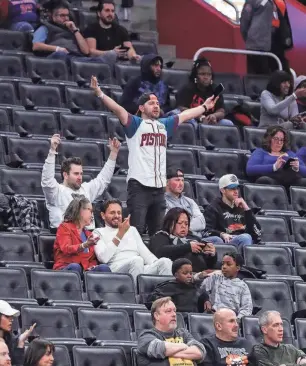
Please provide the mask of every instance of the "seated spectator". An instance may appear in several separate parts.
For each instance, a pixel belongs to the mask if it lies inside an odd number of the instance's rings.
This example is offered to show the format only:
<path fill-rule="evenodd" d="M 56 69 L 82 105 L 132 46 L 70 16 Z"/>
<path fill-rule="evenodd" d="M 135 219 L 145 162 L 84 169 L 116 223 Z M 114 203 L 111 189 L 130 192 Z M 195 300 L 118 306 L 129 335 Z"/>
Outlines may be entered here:
<path fill-rule="evenodd" d="M 82 274 L 83 270 L 86 271 L 111 272 L 107 264 L 98 264 L 93 247 L 97 244 L 98 238 L 93 236 L 91 232 L 85 229 L 86 226 L 90 225 L 92 218 L 92 203 L 84 196 L 76 195 L 72 201 L 70 202 L 64 215 L 64 221 L 60 225 L 57 231 L 56 238 L 54 245 L 54 264 L 53 269 L 58 270 L 68 270 L 75 271 Z"/>
<path fill-rule="evenodd" d="M 107 54 L 112 54 L 117 58 L 127 58 L 131 60 L 140 60 L 140 56 L 136 54 L 135 50 L 130 40 L 128 32 L 124 27 L 118 24 L 115 20 L 115 5 L 113 0 L 103 0 L 99 2 L 97 10 L 98 21 L 90 25 L 85 29 L 84 34 L 89 48 L 90 56 L 103 56 Z"/>
<path fill-rule="evenodd" d="M 200 280 L 204 279 L 200 287 L 200 292 L 203 290 L 207 292 L 210 296 L 210 301 L 212 305 L 212 310 L 216 311 L 222 308 L 232 309 L 236 313 L 239 320 L 244 316 L 251 315 L 253 309 L 251 293 L 246 283 L 237 277 L 239 271 L 243 265 L 244 261 L 242 256 L 235 252 L 229 252 L 224 255 L 222 261 L 222 270 L 211 273 L 202 272 L 195 275 L 195 280 Z"/>
<path fill-rule="evenodd" d="M 166 297 L 156 300 L 153 304 L 151 310 L 151 315 L 154 327 L 143 331 L 138 338 L 137 366 L 147 366 L 153 364 L 157 366 L 166 366 L 170 364 L 172 366 L 192 366 L 203 361 L 206 354 L 205 348 L 200 342 L 196 341 L 186 328 L 177 328 L 176 308 L 170 297 Z"/>
<path fill-rule="evenodd" d="M 172 273 L 175 279 L 163 282 L 157 285 L 148 299 L 149 304 L 157 299 L 170 296 L 178 312 L 190 312 L 195 313 L 212 310 L 208 294 L 204 291 L 200 297 L 198 295 L 196 286 L 193 280 L 193 270 L 191 261 L 185 258 L 181 258 L 174 261 L 172 265 Z"/>
<path fill-rule="evenodd" d="M 19 311 L 11 307 L 9 303 L 3 300 L 0 300 L 0 338 L 2 338 L 6 344 L 8 348 L 11 361 L 14 366 L 22 366 L 23 364 L 25 343 L 35 328 L 36 324 L 33 324 L 30 328 L 26 330 L 21 334 L 17 336 L 13 334 L 12 329 L 13 317 L 19 317 L 20 313 Z M 7 353 L 6 348 L 4 352 Z"/>
<path fill-rule="evenodd" d="M 159 56 L 154 54 L 144 55 L 141 61 L 141 75 L 130 78 L 124 88 L 120 103 L 122 107 L 132 114 L 136 114 L 138 110 L 138 100 L 143 93 L 153 93 L 157 98 L 161 109 L 160 113 L 163 114 L 170 110 L 170 99 L 168 86 L 162 79 L 163 59 Z"/>
<path fill-rule="evenodd" d="M 165 257 L 175 260 L 182 257 L 187 258 L 192 262 L 193 270 L 199 272 L 208 269 L 212 269 L 216 266 L 217 258 L 216 249 L 213 244 L 202 240 L 202 239 L 192 235 L 189 235 L 190 221 L 190 215 L 185 209 L 176 207 L 171 209 L 170 209 L 164 218 L 162 230 L 157 232 L 150 240 L 150 249 L 158 258 Z"/>
<path fill-rule="evenodd" d="M 205 366 L 225 366 L 233 364 L 231 363 L 242 365 L 248 364 L 248 356 L 252 350 L 252 346 L 249 340 L 238 336 L 239 330 L 239 326 L 236 315 L 234 311 L 226 308 L 219 308 L 214 315 L 213 321 L 216 334 L 208 336 L 202 339 L 202 342 L 205 347 L 207 353 L 204 361 L 202 365 Z"/>
<path fill-rule="evenodd" d="M 78 61 L 107 63 L 112 67 L 116 60 L 116 55 L 111 53 L 101 56 L 93 57 L 89 57 L 89 48 L 86 41 L 80 31 L 71 19 L 69 5 L 63 1 L 59 3 L 55 3 L 54 7 L 50 11 L 50 21 L 43 20 L 41 25 L 34 33 L 32 51 L 38 55 L 45 55 L 49 58 L 68 60 L 76 57 Z"/>
<path fill-rule="evenodd" d="M 299 156 L 289 149 L 289 136 L 285 129 L 280 126 L 272 126 L 267 129 L 263 139 L 262 148 L 255 149 L 248 161 L 246 169 L 247 175 L 256 179 L 256 183 L 272 185 L 282 185 L 287 188 L 293 185 L 306 185 L 306 166 Z"/>
<path fill-rule="evenodd" d="M 261 110 L 259 127 L 261 128 L 276 125 L 278 124 L 287 129 L 291 129 L 295 127 L 290 120 L 299 113 L 296 101 L 298 99 L 306 97 L 306 88 L 302 88 L 296 89 L 294 93 L 292 93 L 293 88 L 291 75 L 284 71 L 275 71 L 271 76 L 266 89 L 261 94 Z M 301 124 L 300 129 L 306 129 L 306 124 Z"/>
<path fill-rule="evenodd" d="M 57 151 L 57 147 L 61 142 L 60 135 L 56 134 L 52 136 L 50 150 L 42 170 L 41 184 L 44 194 L 47 208 L 49 212 L 49 217 L 51 232 L 55 233 L 57 228 L 63 219 L 63 215 L 69 204 L 73 199 L 72 194 L 78 194 L 83 195 L 92 202 L 104 192 L 110 182 L 114 172 L 117 155 L 120 147 L 119 141 L 115 138 L 109 141 L 110 154 L 108 159 L 103 168 L 96 178 L 88 182 L 82 183 L 83 170 L 81 158 L 76 157 L 72 157 L 63 161 L 61 167 L 61 172 L 63 180 L 62 184 L 58 183 L 55 177 L 55 167 Z M 94 228 L 94 219 L 91 223 L 91 228 Z"/>
<path fill-rule="evenodd" d="M 201 105 L 206 99 L 213 95 L 214 90 L 217 85 L 213 83 L 213 71 L 211 65 L 207 59 L 198 59 L 194 64 L 189 79 L 189 83 L 183 87 L 178 92 L 176 97 L 178 109 L 183 110 Z M 199 122 L 212 125 L 222 125 L 233 126 L 233 122 L 229 120 L 225 119 L 224 99 L 221 94 L 214 107 L 209 114 L 206 114 L 199 118 Z M 196 122 L 192 122 L 195 126 Z"/>
<path fill-rule="evenodd" d="M 105 223 L 105 228 L 95 229 L 94 233 L 99 239 L 95 248 L 96 255 L 99 261 L 108 264 L 113 272 L 128 273 L 132 275 L 136 283 L 138 274 L 171 275 L 172 262 L 167 258 L 163 258 L 157 259 L 149 250 L 143 242 L 136 228 L 130 225 L 130 216 L 122 221 L 122 206 L 120 200 L 109 200 L 103 205 L 101 215 Z"/>
<path fill-rule="evenodd" d="M 207 237 L 205 232 L 206 224 L 205 218 L 196 202 L 192 199 L 188 197 L 187 198 L 183 192 L 184 186 L 184 172 L 180 169 L 175 169 L 169 168 L 167 174 L 167 183 L 165 196 L 166 204 L 166 212 L 168 212 L 171 208 L 178 207 L 185 209 L 189 213 L 190 217 L 190 227 L 189 229 L 191 234 L 200 238 L 202 238 L 207 242 L 211 242 L 214 244 L 223 243 L 222 239 L 218 236 L 212 237 Z"/>
<path fill-rule="evenodd" d="M 37 4 L 36 0 L 19 0 L 15 1 L 9 1 L 8 16 L 8 20 L 10 24 L 10 29 L 15 31 L 26 32 L 33 32 L 39 22 L 39 18 L 38 13 Z"/>
<path fill-rule="evenodd" d="M 8 347 L 7 346 L 5 342 L 1 337 L 0 339 L 0 366 L 11 366 L 11 360 Z"/>
<path fill-rule="evenodd" d="M 300 89 L 306 89 L 306 76 L 302 75 L 298 77 L 297 77 L 295 81 L 294 86 L 295 92 Z M 297 99 L 298 113 L 302 113 L 306 112 L 306 96 L 304 96 Z"/>
<path fill-rule="evenodd" d="M 35 338 L 29 345 L 26 351 L 24 361 L 24 366 L 52 366 L 54 362 L 54 354 L 55 348 L 52 342 L 42 338 Z"/>
<path fill-rule="evenodd" d="M 211 204 L 206 207 L 204 214 L 206 221 L 206 229 L 209 235 L 215 235 L 220 237 L 224 243 L 234 245 L 242 252 L 244 247 L 260 241 L 261 231 L 260 226 L 251 210 L 243 198 L 239 197 L 239 182 L 237 177 L 232 174 L 228 174 L 221 177 L 219 181 L 219 189 L 222 197 L 215 198 Z"/>
<path fill-rule="evenodd" d="M 306 357 L 305 353 L 294 346 L 290 344 L 283 344 L 283 322 L 280 313 L 276 311 L 266 311 L 260 315 L 258 322 L 263 336 L 263 343 L 254 346 L 250 356 L 252 364 L 257 366 L 296 365 L 302 365 L 306 364 Z"/>

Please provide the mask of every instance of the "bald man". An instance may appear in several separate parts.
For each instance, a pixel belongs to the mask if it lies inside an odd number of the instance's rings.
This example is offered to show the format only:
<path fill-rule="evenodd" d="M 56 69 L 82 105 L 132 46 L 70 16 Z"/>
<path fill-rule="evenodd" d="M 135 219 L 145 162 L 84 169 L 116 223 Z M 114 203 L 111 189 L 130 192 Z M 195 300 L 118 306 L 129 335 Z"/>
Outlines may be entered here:
<path fill-rule="evenodd" d="M 11 359 L 9 355 L 9 351 L 7 346 L 3 338 L 0 338 L 0 366 L 11 366 Z"/>
<path fill-rule="evenodd" d="M 206 337 L 201 341 L 205 347 L 207 354 L 203 363 L 203 366 L 226 366 L 226 359 L 232 357 L 235 359 L 243 357 L 243 363 L 246 364 L 246 358 L 243 356 L 248 356 L 252 349 L 252 344 L 246 339 L 238 336 L 239 326 L 235 312 L 229 309 L 222 308 L 215 312 L 213 320 L 214 321 L 215 335 Z"/>

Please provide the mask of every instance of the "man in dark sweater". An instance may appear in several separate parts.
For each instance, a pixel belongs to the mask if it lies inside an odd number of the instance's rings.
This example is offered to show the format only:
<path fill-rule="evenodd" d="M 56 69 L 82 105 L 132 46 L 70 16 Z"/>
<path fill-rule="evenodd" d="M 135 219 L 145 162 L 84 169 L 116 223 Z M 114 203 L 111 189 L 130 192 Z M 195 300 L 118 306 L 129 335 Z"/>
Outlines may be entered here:
<path fill-rule="evenodd" d="M 239 326 L 235 312 L 229 309 L 218 309 L 214 315 L 214 327 L 217 334 L 205 338 L 201 341 L 205 347 L 207 354 L 204 361 L 203 366 L 225 366 L 236 361 L 244 365 L 248 364 L 248 355 L 252 349 L 251 343 L 246 339 L 238 336 Z"/>
<path fill-rule="evenodd" d="M 225 243 L 234 245 L 242 252 L 244 246 L 251 245 L 260 241 L 261 233 L 261 228 L 254 215 L 249 207 L 243 198 L 239 197 L 239 182 L 237 177 L 232 174 L 228 174 L 221 177 L 219 181 L 219 186 L 221 197 L 214 200 L 206 209 L 204 213 L 206 224 L 207 235 L 212 236 L 219 236 Z"/>
<path fill-rule="evenodd" d="M 253 365 L 260 366 L 285 366 L 306 365 L 306 356 L 304 352 L 289 344 L 282 344 L 283 338 L 283 322 L 279 312 L 275 311 L 265 311 L 259 318 L 259 324 L 263 337 L 263 343 L 254 346 L 250 355 L 250 359 Z"/>

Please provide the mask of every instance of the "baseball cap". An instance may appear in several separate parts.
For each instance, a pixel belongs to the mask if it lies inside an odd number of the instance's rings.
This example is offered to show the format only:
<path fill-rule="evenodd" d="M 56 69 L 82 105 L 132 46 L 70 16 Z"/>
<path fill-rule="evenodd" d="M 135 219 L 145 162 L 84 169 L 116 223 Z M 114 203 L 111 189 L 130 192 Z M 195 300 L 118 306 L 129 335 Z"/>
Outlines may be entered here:
<path fill-rule="evenodd" d="M 181 169 L 177 168 L 169 168 L 167 171 L 167 178 L 168 180 L 172 178 L 179 177 L 184 177 L 184 173 Z"/>
<path fill-rule="evenodd" d="M 229 174 L 222 176 L 219 180 L 219 189 L 221 189 L 226 188 L 231 189 L 239 187 L 239 182 L 237 176 L 233 174 Z"/>
<path fill-rule="evenodd" d="M 3 300 L 0 300 L 0 313 L 6 316 L 10 316 L 17 317 L 20 315 L 20 312 L 17 310 L 11 307 L 9 303 Z"/>
<path fill-rule="evenodd" d="M 147 102 L 152 99 L 152 100 L 156 100 L 157 98 L 157 96 L 153 93 L 145 93 L 141 95 L 138 100 L 138 106 L 144 105 Z M 141 110 L 140 112 L 139 108 L 136 114 L 138 116 L 142 115 L 141 114 Z"/>

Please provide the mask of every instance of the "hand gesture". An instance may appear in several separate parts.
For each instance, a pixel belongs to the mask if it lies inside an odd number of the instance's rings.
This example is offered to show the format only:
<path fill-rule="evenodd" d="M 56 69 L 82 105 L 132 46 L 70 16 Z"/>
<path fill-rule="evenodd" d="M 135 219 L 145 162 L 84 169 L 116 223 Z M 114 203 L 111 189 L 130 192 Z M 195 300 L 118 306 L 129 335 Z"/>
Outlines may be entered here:
<path fill-rule="evenodd" d="M 280 155 L 277 159 L 275 165 L 275 169 L 278 170 L 281 168 L 282 168 L 286 161 L 283 159 L 283 155 Z"/>
<path fill-rule="evenodd" d="M 67 21 L 63 24 L 72 32 L 75 32 L 73 31 L 77 30 L 77 28 L 74 22 L 72 21 Z"/>
<path fill-rule="evenodd" d="M 293 170 L 297 172 L 299 171 L 299 160 L 296 158 L 294 161 L 290 162 L 290 165 L 292 169 Z"/>
<path fill-rule="evenodd" d="M 194 253 L 201 253 L 203 248 L 202 249 L 202 244 L 197 242 L 198 241 L 192 241 L 190 242 L 191 250 Z"/>
<path fill-rule="evenodd" d="M 61 139 L 59 134 L 54 134 L 51 138 L 50 145 L 50 149 L 54 152 L 56 152 L 57 148 L 61 142 Z"/>
<path fill-rule="evenodd" d="M 209 123 L 207 124 L 213 125 L 217 124 L 218 121 L 216 116 L 215 114 L 211 114 L 206 116 L 206 121 Z"/>
<path fill-rule="evenodd" d="M 216 252 L 216 250 L 215 246 L 211 243 L 206 243 L 205 247 L 203 248 L 203 252 L 206 254 L 213 256 L 215 256 Z"/>
<path fill-rule="evenodd" d="M 91 246 L 95 246 L 99 240 L 99 237 L 95 237 L 92 235 L 89 237 L 88 237 L 86 242 L 84 244 L 83 242 L 83 247 L 86 248 L 90 248 Z"/>
<path fill-rule="evenodd" d="M 225 233 L 223 233 L 222 232 L 221 237 L 224 241 L 225 243 L 229 243 L 233 238 L 233 236 L 229 234 Z"/>
<path fill-rule="evenodd" d="M 207 312 L 211 312 L 212 308 L 212 303 L 211 305 L 210 301 L 206 301 L 205 303 L 204 301 L 204 311 Z"/>
<path fill-rule="evenodd" d="M 129 230 L 130 226 L 130 214 L 122 223 L 118 223 L 118 228 L 119 228 L 117 237 L 122 238 L 126 233 Z"/>
<path fill-rule="evenodd" d="M 118 154 L 121 144 L 120 141 L 115 137 L 113 139 L 109 139 L 109 144 L 108 146 L 111 152 L 115 153 L 117 157 L 117 153 Z"/>
<path fill-rule="evenodd" d="M 36 323 L 34 323 L 30 328 L 26 330 L 19 336 L 18 343 L 19 348 L 24 348 L 24 344 L 25 342 L 31 334 L 33 331 L 36 325 Z"/>
<path fill-rule="evenodd" d="M 102 92 L 98 84 L 98 81 L 96 77 L 94 76 L 92 76 L 91 79 L 90 88 L 94 91 L 96 96 L 100 96 L 102 93 Z"/>
<path fill-rule="evenodd" d="M 219 98 L 220 97 L 215 98 L 214 95 L 212 96 L 207 99 L 206 100 L 204 103 L 205 107 L 206 105 L 207 110 L 209 110 L 213 109 L 216 103 Z"/>
<path fill-rule="evenodd" d="M 118 46 L 114 48 L 113 51 L 115 51 L 115 52 L 119 58 L 125 57 L 127 52 L 123 49 L 122 50 L 121 46 Z"/>
<path fill-rule="evenodd" d="M 245 211 L 248 210 L 249 210 L 249 208 L 247 204 L 244 200 L 244 199 L 240 197 L 240 198 L 235 199 L 234 201 L 234 205 L 237 207 L 239 207 L 245 210 Z"/>

